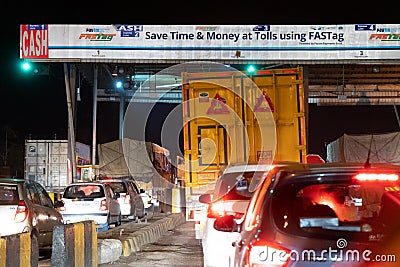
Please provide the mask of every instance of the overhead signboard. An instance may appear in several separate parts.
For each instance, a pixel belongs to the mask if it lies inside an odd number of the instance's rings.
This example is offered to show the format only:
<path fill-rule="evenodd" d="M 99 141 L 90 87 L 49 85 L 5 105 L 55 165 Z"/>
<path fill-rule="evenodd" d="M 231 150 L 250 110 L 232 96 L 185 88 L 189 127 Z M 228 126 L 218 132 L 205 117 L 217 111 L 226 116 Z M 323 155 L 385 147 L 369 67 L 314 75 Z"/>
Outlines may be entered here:
<path fill-rule="evenodd" d="M 101 25 L 26 24 L 20 26 L 20 58 L 33 60 L 64 61 L 82 60 L 86 61 L 145 60 L 235 60 L 241 61 L 258 60 L 374 60 L 395 60 L 400 58 L 400 24 L 361 24 L 329 25 L 127 25 L 123 24 L 107 25 Z"/>

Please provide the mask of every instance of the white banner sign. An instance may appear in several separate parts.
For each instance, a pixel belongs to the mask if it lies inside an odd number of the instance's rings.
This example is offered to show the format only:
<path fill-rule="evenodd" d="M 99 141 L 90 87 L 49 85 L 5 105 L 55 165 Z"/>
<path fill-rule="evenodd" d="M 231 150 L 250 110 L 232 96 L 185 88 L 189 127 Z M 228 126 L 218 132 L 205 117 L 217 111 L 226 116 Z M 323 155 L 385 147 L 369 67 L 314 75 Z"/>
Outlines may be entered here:
<path fill-rule="evenodd" d="M 400 24 L 305 25 L 123 25 L 95 25 L 27 24 L 20 26 L 20 59 L 72 60 L 79 59 L 108 60 L 128 59 L 139 60 L 164 60 L 169 59 L 188 60 L 301 60 L 383 59 L 400 59 Z"/>

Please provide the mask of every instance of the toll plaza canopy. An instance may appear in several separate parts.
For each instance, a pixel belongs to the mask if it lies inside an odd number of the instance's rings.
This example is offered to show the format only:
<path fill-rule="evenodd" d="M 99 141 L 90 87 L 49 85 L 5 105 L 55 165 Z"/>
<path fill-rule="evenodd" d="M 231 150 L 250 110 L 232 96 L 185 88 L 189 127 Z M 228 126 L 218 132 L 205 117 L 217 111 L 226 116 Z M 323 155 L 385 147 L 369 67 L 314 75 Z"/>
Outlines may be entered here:
<path fill-rule="evenodd" d="M 72 62 L 89 62 L 154 63 L 171 62 L 178 63 L 184 61 L 202 60 L 224 62 L 286 62 L 301 63 L 319 60 L 318 61 L 335 63 L 346 62 L 397 61 L 400 57 L 400 25 L 396 24 L 295 25 L 131 25 L 123 24 L 101 25 L 25 24 L 20 26 L 20 58 L 35 61 Z"/>

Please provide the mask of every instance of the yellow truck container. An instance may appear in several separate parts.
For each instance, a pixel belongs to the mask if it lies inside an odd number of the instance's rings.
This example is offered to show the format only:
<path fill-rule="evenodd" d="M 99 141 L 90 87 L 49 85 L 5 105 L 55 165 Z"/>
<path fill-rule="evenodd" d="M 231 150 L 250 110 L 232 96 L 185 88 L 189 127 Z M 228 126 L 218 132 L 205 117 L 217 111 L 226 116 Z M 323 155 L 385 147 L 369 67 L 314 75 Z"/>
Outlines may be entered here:
<path fill-rule="evenodd" d="M 305 104 L 303 82 L 303 71 L 301 67 L 293 68 L 260 70 L 250 75 L 239 71 L 216 72 L 182 73 L 184 159 L 181 166 L 184 170 L 178 179 L 185 188 L 185 194 L 186 220 L 200 221 L 206 214 L 207 205 L 201 204 L 197 198 L 206 191 L 213 190 L 219 174 L 227 165 L 233 163 L 286 161 L 305 162 L 306 154 Z"/>

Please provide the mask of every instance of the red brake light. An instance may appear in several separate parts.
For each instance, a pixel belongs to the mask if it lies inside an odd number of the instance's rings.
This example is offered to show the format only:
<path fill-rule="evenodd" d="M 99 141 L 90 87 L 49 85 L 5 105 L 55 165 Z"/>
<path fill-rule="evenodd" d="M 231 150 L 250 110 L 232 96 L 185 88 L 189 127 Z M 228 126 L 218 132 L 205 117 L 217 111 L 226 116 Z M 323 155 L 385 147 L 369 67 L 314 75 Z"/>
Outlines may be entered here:
<path fill-rule="evenodd" d="M 105 199 L 101 200 L 100 206 L 100 210 L 105 211 L 103 210 L 108 210 L 108 208 L 107 203 Z"/>
<path fill-rule="evenodd" d="M 215 218 L 222 217 L 229 213 L 229 214 L 233 214 L 235 217 L 236 218 L 241 218 L 243 215 L 243 213 L 233 212 L 227 212 L 225 209 L 224 201 L 216 201 L 218 202 L 213 202 L 209 204 L 207 212 L 207 217 L 210 218 Z"/>
<path fill-rule="evenodd" d="M 222 201 L 217 201 L 219 202 L 214 202 L 209 204 L 207 213 L 207 217 L 210 218 L 214 218 L 221 217 L 225 215 L 224 202 Z"/>
<path fill-rule="evenodd" d="M 273 244 L 264 243 L 262 244 L 255 244 L 249 247 L 248 254 L 249 266 L 256 266 L 263 267 L 261 266 L 270 267 L 283 267 L 287 266 L 290 260 L 290 256 L 291 251 L 283 247 L 278 246 Z"/>
<path fill-rule="evenodd" d="M 18 222 L 23 222 L 28 216 L 28 210 L 25 201 L 21 200 L 20 200 L 18 204 L 17 209 L 15 215 L 14 221 L 20 223 Z"/>
<path fill-rule="evenodd" d="M 66 211 L 65 203 L 62 199 L 61 201 L 62 201 L 64 205 L 63 206 L 58 208 L 59 211 L 62 212 Z"/>
<path fill-rule="evenodd" d="M 353 178 L 359 181 L 398 181 L 399 179 L 399 178 L 398 174 L 388 173 L 360 173 L 356 175 Z"/>

